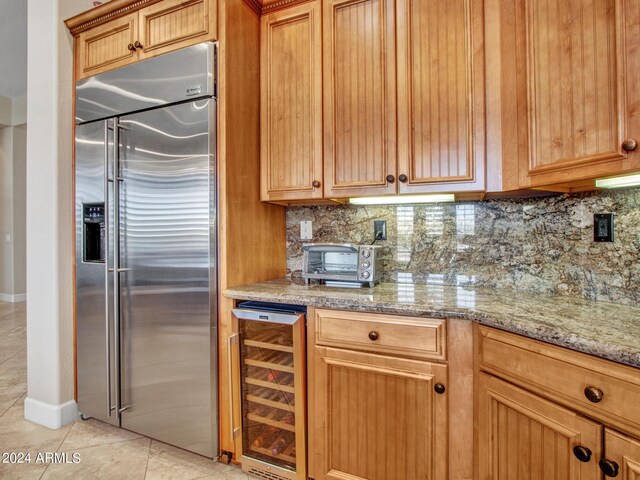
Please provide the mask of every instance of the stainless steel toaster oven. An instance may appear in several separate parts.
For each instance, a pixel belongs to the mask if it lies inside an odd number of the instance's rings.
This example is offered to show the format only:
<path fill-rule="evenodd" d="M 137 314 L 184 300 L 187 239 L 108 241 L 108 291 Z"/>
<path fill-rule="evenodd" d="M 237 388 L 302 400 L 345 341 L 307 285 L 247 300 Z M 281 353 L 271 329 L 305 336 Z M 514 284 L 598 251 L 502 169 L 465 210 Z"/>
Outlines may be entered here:
<path fill-rule="evenodd" d="M 366 285 L 372 287 L 379 282 L 383 272 L 382 261 L 380 257 L 381 246 L 329 243 L 321 243 L 317 244 L 303 244 L 303 265 L 302 276 L 307 284 L 312 280 L 317 280 L 327 285 L 340 286 L 359 286 Z"/>

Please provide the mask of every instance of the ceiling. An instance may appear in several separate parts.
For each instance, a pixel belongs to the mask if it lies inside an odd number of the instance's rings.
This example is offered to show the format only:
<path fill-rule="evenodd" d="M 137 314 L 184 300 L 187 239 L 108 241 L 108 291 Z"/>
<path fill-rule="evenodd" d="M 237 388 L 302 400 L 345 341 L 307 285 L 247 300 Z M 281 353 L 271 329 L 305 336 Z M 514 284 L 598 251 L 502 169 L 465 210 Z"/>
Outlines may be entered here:
<path fill-rule="evenodd" d="M 0 0 L 0 95 L 13 98 L 25 95 L 27 91 L 27 0 Z"/>

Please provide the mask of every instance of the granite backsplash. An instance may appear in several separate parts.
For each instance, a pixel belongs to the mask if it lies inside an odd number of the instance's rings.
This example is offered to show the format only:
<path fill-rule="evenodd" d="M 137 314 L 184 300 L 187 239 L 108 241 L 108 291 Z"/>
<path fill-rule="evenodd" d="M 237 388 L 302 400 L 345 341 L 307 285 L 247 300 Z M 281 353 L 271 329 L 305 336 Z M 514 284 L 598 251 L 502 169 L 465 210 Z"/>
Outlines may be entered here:
<path fill-rule="evenodd" d="M 568 295 L 640 306 L 640 189 L 630 189 L 538 198 L 512 199 L 442 204 L 386 206 L 356 206 L 346 205 L 287 208 L 287 267 L 290 272 L 300 270 L 302 265 L 302 245 L 299 221 L 313 220 L 313 242 L 336 242 L 371 243 L 373 239 L 373 220 L 384 219 L 387 223 L 387 240 L 377 242 L 384 247 L 385 282 L 411 282 L 454 285 L 472 285 Z M 596 243 L 593 239 L 593 213 L 615 213 L 615 241 L 611 243 Z"/>

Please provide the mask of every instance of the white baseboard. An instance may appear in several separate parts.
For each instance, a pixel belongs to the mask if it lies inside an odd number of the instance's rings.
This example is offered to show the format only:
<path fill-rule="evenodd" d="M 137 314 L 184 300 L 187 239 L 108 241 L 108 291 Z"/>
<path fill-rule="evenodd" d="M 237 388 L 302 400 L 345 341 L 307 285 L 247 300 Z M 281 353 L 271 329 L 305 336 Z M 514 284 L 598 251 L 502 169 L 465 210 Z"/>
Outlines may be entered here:
<path fill-rule="evenodd" d="M 73 399 L 60 405 L 52 405 L 27 397 L 24 403 L 24 409 L 25 419 L 34 423 L 53 429 L 57 429 L 76 420 L 79 416 L 77 404 Z"/>
<path fill-rule="evenodd" d="M 14 295 L 10 294 L 0 293 L 0 301 L 13 303 L 22 302 L 26 301 L 26 294 L 16 294 Z"/>

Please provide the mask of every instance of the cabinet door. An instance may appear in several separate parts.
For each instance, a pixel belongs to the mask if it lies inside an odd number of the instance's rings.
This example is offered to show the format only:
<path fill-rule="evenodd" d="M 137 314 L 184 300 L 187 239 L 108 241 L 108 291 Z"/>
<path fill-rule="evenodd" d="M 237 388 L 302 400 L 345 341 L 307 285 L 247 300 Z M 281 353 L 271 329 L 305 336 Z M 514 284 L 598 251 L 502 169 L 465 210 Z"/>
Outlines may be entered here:
<path fill-rule="evenodd" d="M 619 480 L 640 480 L 640 442 L 613 431 L 605 429 L 605 445 L 606 461 L 610 462 L 614 469 L 617 467 Z"/>
<path fill-rule="evenodd" d="M 216 5 L 215 0 L 165 0 L 140 10 L 140 41 L 142 45 L 139 56 L 143 59 L 209 40 L 215 40 L 216 12 Z"/>
<path fill-rule="evenodd" d="M 447 393 L 439 395 L 434 392 L 434 384 L 440 383 L 446 384 L 446 366 L 411 360 L 316 346 L 315 367 L 315 436 L 315 460 L 316 480 L 325 479 L 340 480 L 447 479 L 448 446 L 447 433 Z"/>
<path fill-rule="evenodd" d="M 323 0 L 324 99 L 325 145 L 325 196 L 331 198 L 343 198 L 353 196 L 396 193 L 395 175 L 397 166 L 396 135 L 395 0 Z M 387 181 L 387 175 L 393 176 L 392 181 Z"/>
<path fill-rule="evenodd" d="M 479 373 L 478 422 L 478 436 L 477 440 L 479 480 L 521 480 L 528 479 L 583 480 L 599 480 L 601 475 L 598 465 L 602 450 L 602 426 L 566 409 L 494 377 Z M 590 449 L 591 457 L 588 462 L 580 462 L 572 452 L 577 445 Z"/>
<path fill-rule="evenodd" d="M 76 38 L 76 80 L 94 75 L 138 61 L 138 52 L 132 47 L 138 36 L 138 13 L 136 12 L 111 21 L 83 32 Z"/>
<path fill-rule="evenodd" d="M 637 0 L 596 0 L 586 1 L 564 0 L 487 0 L 487 51 L 497 52 L 493 58 L 487 57 L 487 87 L 488 103 L 501 103 L 501 111 L 488 107 L 488 130 L 502 139 L 490 148 L 489 156 L 501 156 L 505 175 L 517 174 L 520 187 L 568 183 L 581 180 L 622 173 L 628 170 L 640 168 L 640 151 L 628 152 L 623 148 L 626 139 L 640 140 L 640 65 L 638 25 L 640 21 L 640 7 Z M 519 157 L 517 171 L 508 165 Z"/>
<path fill-rule="evenodd" d="M 438 0 L 398 0 L 398 168 L 400 193 L 417 193 L 447 191 L 480 191 L 485 189 L 485 169 L 483 7 L 483 0 L 453 0 L 446 2 Z"/>
<path fill-rule="evenodd" d="M 261 20 L 261 173 L 261 199 L 267 201 L 277 201 L 319 199 L 323 198 L 322 181 L 323 170 L 322 157 L 322 58 L 320 1 L 314 1 L 264 16 Z"/>

